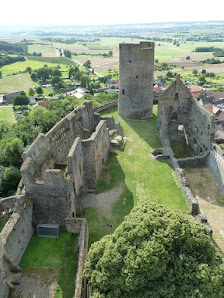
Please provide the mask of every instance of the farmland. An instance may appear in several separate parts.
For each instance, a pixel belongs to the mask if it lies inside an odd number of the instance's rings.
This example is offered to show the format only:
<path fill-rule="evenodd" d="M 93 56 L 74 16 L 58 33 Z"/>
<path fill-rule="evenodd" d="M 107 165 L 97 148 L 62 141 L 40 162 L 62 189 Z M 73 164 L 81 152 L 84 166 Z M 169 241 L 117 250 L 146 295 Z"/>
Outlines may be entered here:
<path fill-rule="evenodd" d="M 14 114 L 13 109 L 12 107 L 0 107 L 0 121 L 4 121 L 12 124 L 15 123 L 15 118 Z"/>
<path fill-rule="evenodd" d="M 28 88 L 33 88 L 36 86 L 35 84 L 30 78 L 29 74 L 25 73 L 23 74 L 19 74 L 10 76 L 6 76 L 1 79 L 0 80 L 0 94 L 10 93 L 22 90 L 27 91 L 30 89 Z"/>

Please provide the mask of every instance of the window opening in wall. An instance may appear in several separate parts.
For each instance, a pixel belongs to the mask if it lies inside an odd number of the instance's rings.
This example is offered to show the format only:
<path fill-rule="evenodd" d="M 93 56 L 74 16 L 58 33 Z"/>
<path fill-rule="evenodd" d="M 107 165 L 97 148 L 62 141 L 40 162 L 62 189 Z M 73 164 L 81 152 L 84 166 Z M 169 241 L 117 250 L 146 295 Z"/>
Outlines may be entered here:
<path fill-rule="evenodd" d="M 129 60 L 129 63 L 131 63 L 131 60 Z"/>
<path fill-rule="evenodd" d="M 137 74 L 136 77 L 137 78 L 139 78 Z"/>
<path fill-rule="evenodd" d="M 74 218 L 75 217 L 75 213 L 73 211 L 72 213 L 72 217 Z"/>
<path fill-rule="evenodd" d="M 124 97 L 125 93 L 124 89 L 122 89 L 122 90 L 122 94 Z"/>

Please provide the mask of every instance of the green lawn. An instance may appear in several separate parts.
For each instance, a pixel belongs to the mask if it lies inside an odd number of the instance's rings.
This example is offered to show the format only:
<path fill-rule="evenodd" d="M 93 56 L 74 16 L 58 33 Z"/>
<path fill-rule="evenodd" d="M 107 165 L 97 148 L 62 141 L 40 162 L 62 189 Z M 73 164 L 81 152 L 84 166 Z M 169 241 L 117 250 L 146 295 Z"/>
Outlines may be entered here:
<path fill-rule="evenodd" d="M 123 220 L 124 216 L 130 213 L 130 210 L 140 202 L 146 200 L 153 201 L 167 206 L 173 209 L 178 209 L 185 213 L 190 211 L 182 190 L 176 183 L 177 179 L 173 170 L 168 162 L 160 162 L 152 158 L 151 153 L 153 148 L 161 147 L 160 141 L 156 133 L 156 114 L 153 119 L 142 121 L 125 121 L 119 116 L 117 111 L 106 114 L 112 116 L 120 121 L 124 135 L 128 137 L 124 152 L 116 150 L 117 155 L 109 157 L 98 181 L 98 185 L 96 189 L 96 193 L 103 192 L 123 184 L 123 192 L 118 202 L 114 204 L 112 214 L 104 215 L 99 212 L 96 208 L 87 208 L 85 213 L 88 223 L 90 235 L 90 244 L 95 241 L 100 239 L 103 235 L 112 233 L 115 229 Z M 113 228 L 107 226 L 108 221 L 113 223 Z M 157 107 L 155 107 L 155 115 Z"/>
<path fill-rule="evenodd" d="M 67 233 L 61 233 L 58 239 L 50 238 L 40 238 L 34 233 L 22 258 L 20 262 L 20 267 L 61 267 L 59 278 L 57 286 L 56 298 L 73 298 L 75 290 L 75 281 L 78 263 L 78 253 L 76 252 L 78 241 L 78 235 L 71 234 Z"/>
<path fill-rule="evenodd" d="M 16 122 L 14 113 L 13 108 L 14 107 L 0 107 L 0 121 L 5 121 L 9 123 L 14 123 Z"/>
<path fill-rule="evenodd" d="M 29 89 L 29 88 L 33 88 L 35 87 L 35 83 L 31 80 L 29 74 L 25 73 L 24 74 L 20 74 L 8 76 L 4 77 L 0 79 L 0 94 L 10 93 L 23 90 L 26 91 L 30 90 Z"/>

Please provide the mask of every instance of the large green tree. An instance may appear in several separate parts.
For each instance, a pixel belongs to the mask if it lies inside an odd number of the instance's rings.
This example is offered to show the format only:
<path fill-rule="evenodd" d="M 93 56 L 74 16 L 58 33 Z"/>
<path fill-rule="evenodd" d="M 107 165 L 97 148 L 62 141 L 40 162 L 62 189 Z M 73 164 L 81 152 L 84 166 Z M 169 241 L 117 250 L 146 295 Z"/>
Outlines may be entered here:
<path fill-rule="evenodd" d="M 89 251 L 84 274 L 93 287 L 93 297 L 105 297 L 109 298 L 122 297 L 128 298 L 133 297 L 137 298 L 158 297 L 224 297 L 224 268 L 221 257 L 211 243 L 209 234 L 206 228 L 200 224 L 196 223 L 191 219 L 180 212 L 171 210 L 166 207 L 152 203 L 146 203 L 134 208 L 112 235 L 108 235 L 92 245 Z"/>

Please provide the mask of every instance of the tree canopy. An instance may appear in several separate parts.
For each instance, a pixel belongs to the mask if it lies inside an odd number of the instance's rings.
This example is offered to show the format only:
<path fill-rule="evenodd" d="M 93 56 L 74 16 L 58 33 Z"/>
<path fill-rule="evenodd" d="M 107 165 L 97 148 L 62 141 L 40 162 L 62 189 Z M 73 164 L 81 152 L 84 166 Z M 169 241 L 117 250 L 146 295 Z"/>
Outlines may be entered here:
<path fill-rule="evenodd" d="M 209 234 L 206 228 L 202 225 L 195 222 L 180 212 L 171 210 L 164 206 L 146 202 L 134 208 L 112 235 L 105 236 L 99 241 L 93 244 L 90 249 L 88 255 L 88 259 L 85 265 L 84 275 L 93 287 L 93 297 L 105 297 L 109 298 L 120 297 L 133 297 L 137 298 L 156 297 L 224 297 L 224 268 L 222 260 L 214 246 L 211 244 Z"/>

